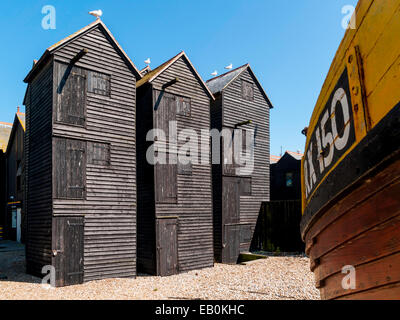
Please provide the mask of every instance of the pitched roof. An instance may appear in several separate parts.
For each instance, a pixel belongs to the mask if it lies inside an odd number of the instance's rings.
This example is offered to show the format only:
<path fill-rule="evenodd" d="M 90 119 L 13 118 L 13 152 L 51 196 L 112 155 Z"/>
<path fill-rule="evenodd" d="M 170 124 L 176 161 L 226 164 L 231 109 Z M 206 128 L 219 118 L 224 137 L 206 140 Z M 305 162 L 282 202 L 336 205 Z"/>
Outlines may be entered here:
<path fill-rule="evenodd" d="M 66 44 L 78 37 L 99 26 L 105 31 L 112 41 L 116 46 L 122 55 L 126 60 L 136 74 L 137 78 L 140 79 L 141 77 L 140 71 L 138 70 L 129 57 L 122 48 L 111 33 L 104 23 L 99 19 L 96 20 L 85 27 L 58 42 L 46 49 L 46 50 L 42 56 L 33 66 L 31 70 L 28 74 L 24 80 L 24 82 L 29 82 L 30 79 L 35 72 L 37 70 L 43 65 L 49 56 L 51 54 L 62 47 Z"/>
<path fill-rule="evenodd" d="M 17 112 L 16 115 L 24 131 L 25 131 L 25 113 Z"/>
<path fill-rule="evenodd" d="M 287 153 L 297 160 L 301 160 L 303 156 L 303 153 L 298 152 L 286 151 L 286 153 Z"/>
<path fill-rule="evenodd" d="M 194 67 L 187 56 L 184 51 L 183 51 L 178 54 L 158 67 L 144 75 L 137 83 L 137 88 L 138 88 L 146 83 L 150 83 L 151 82 L 178 60 L 182 57 L 187 61 L 205 90 L 213 100 L 215 99 L 212 93 L 204 82 L 203 80 Z"/>
<path fill-rule="evenodd" d="M 150 72 L 152 70 L 150 66 L 148 64 L 146 67 L 140 70 L 140 73 L 142 77 L 146 74 Z"/>
<path fill-rule="evenodd" d="M 0 150 L 3 150 L 1 151 L 6 152 L 7 147 L 8 143 L 12 128 L 13 125 L 11 123 L 1 122 L 0 123 Z"/>
<path fill-rule="evenodd" d="M 11 126 L 11 130 L 6 146 L 6 151 L 4 152 L 8 153 L 11 146 L 11 141 L 12 141 L 18 126 L 19 123 L 25 133 L 25 113 L 20 112 L 18 106 L 18 110 L 15 115 L 14 122 Z"/>
<path fill-rule="evenodd" d="M 240 67 L 230 71 L 226 73 L 211 79 L 206 82 L 206 83 L 210 90 L 213 94 L 220 92 L 223 90 L 238 76 L 250 65 L 248 64 L 247 64 Z"/>
<path fill-rule="evenodd" d="M 278 162 L 281 158 L 280 156 L 271 155 L 270 158 L 270 164 L 274 164 Z"/>
<path fill-rule="evenodd" d="M 274 108 L 270 101 L 265 91 L 258 80 L 251 68 L 249 62 L 247 64 L 216 77 L 208 80 L 206 83 L 212 93 L 215 94 L 221 92 L 231 84 L 235 80 L 246 70 L 248 69 L 254 78 L 262 94 L 270 107 L 270 108 Z"/>

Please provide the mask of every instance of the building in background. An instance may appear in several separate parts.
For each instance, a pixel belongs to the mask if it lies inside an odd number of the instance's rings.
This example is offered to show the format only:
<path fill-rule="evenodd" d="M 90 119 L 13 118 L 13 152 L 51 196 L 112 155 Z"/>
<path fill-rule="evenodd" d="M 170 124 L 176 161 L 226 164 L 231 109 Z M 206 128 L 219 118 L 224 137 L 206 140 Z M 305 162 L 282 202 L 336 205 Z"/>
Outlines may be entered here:
<path fill-rule="evenodd" d="M 25 217 L 23 208 L 24 198 L 24 148 L 25 126 L 25 114 L 20 112 L 19 107 L 18 108 L 14 120 L 5 155 L 6 161 L 6 204 L 4 224 L 4 233 L 5 239 L 11 240 L 24 243 L 26 231 Z"/>
<path fill-rule="evenodd" d="M 6 190 L 6 159 L 5 154 L 7 147 L 12 128 L 13 124 L 10 123 L 0 122 L 0 240 L 4 239 L 4 226 L 6 218 L 6 203 L 7 199 Z"/>
<path fill-rule="evenodd" d="M 270 160 L 271 164 L 270 169 L 271 178 L 270 183 L 270 201 L 263 204 L 257 226 L 256 234 L 252 246 L 253 249 L 271 252 L 304 252 L 304 244 L 300 236 L 301 207 L 301 160 L 303 156 L 301 153 L 297 152 L 286 151 L 283 156 L 275 156 L 271 155 Z"/>
<path fill-rule="evenodd" d="M 271 161 L 270 172 L 271 176 L 270 185 L 270 201 L 285 200 L 301 200 L 301 161 L 303 154 L 298 152 L 286 151 L 283 157 L 271 156 Z"/>
<path fill-rule="evenodd" d="M 234 159 L 234 149 L 232 145 L 225 153 L 223 149 L 216 151 L 217 155 L 222 154 L 220 164 L 213 164 L 213 201 L 214 223 L 214 253 L 217 261 L 225 263 L 236 263 L 240 253 L 249 251 L 260 210 L 262 202 L 269 201 L 269 186 L 270 128 L 270 111 L 273 107 L 267 95 L 249 65 L 247 64 L 236 69 L 207 81 L 207 85 L 215 96 L 215 101 L 211 99 L 211 127 L 219 131 L 228 130 L 234 135 L 234 129 L 241 129 L 242 139 L 242 152 L 251 151 L 254 162 L 253 168 L 248 168 L 227 159 Z M 247 130 L 254 138 L 254 142 L 246 147 L 247 141 Z M 225 142 L 221 142 L 222 149 Z"/>

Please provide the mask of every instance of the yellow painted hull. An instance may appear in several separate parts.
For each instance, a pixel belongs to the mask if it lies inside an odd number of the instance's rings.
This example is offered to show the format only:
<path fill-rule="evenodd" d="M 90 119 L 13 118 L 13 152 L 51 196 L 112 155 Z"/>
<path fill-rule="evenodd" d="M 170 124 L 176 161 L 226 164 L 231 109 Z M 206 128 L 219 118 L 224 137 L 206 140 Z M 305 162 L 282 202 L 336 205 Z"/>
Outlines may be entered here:
<path fill-rule="evenodd" d="M 400 0 L 360 0 L 355 13 L 356 28 L 347 30 L 333 61 L 311 118 L 307 134 L 305 156 L 302 161 L 302 193 L 303 215 L 301 230 L 316 278 L 323 297 L 328 299 L 345 298 L 375 298 L 393 297 L 400 292 L 400 280 L 388 274 L 382 279 L 383 267 L 387 261 L 400 275 L 400 241 L 396 232 L 388 239 L 388 233 L 373 230 L 392 230 L 390 226 L 397 225 L 400 213 L 400 204 L 394 194 L 400 191 L 399 157 L 400 147 Z M 346 276 L 340 270 L 349 263 L 354 263 L 355 270 L 375 270 L 375 274 L 370 275 L 360 274 L 355 289 L 343 289 L 339 281 Z M 382 221 L 382 215 L 378 208 L 380 204 L 397 204 L 385 211 L 388 220 Z M 386 250 L 385 241 L 391 241 L 390 251 Z M 376 244 L 373 254 L 369 249 L 372 243 Z M 366 189 L 370 194 L 361 193 Z"/>

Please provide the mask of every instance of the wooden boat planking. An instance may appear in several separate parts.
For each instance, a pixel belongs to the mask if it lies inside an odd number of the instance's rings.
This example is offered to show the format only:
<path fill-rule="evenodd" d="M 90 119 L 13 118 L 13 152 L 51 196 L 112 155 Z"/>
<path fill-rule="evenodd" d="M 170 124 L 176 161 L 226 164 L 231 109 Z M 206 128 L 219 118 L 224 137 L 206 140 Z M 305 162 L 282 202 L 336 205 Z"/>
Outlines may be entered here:
<path fill-rule="evenodd" d="M 306 252 L 311 258 L 311 270 L 315 273 L 316 285 L 320 290 L 322 299 L 400 299 L 400 121 L 400 42 L 395 40 L 400 31 L 400 0 L 382 1 L 360 0 L 356 9 L 357 29 L 347 31 L 332 64 L 311 119 L 307 137 L 306 152 L 302 164 L 303 219 L 301 227 L 303 239 L 306 243 Z M 335 148 L 336 139 L 342 139 L 344 132 L 348 132 L 347 144 L 334 156 L 330 167 L 325 167 L 326 149 L 316 155 L 311 144 L 318 145 L 318 131 L 324 133 L 321 124 L 322 113 L 326 113 L 336 91 L 343 88 L 341 98 L 347 95 L 350 117 L 328 147 L 329 153 Z M 356 289 L 344 289 L 341 282 L 346 275 L 341 269 L 349 264 L 356 269 Z M 331 108 L 330 119 L 335 117 L 336 108 Z M 308 173 L 315 166 L 315 177 Z M 340 100 L 343 109 L 346 101 Z"/>

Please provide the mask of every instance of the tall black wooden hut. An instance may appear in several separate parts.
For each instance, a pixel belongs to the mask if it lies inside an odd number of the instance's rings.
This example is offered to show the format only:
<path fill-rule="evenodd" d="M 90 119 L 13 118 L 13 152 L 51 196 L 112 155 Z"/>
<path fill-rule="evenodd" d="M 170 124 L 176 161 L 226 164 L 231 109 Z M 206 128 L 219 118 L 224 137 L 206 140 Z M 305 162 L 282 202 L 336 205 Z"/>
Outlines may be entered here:
<path fill-rule="evenodd" d="M 25 124 L 25 113 L 20 112 L 19 107 L 15 116 L 5 155 L 6 161 L 6 214 L 4 222 L 4 235 L 6 239 L 20 242 L 24 242 L 25 238 L 25 216 L 23 211 L 24 191 L 24 172 L 23 167 Z"/>
<path fill-rule="evenodd" d="M 270 196 L 270 201 L 297 200 L 301 201 L 301 160 L 304 155 L 298 152 L 286 151 L 284 155 L 276 162 L 271 164 L 270 171 L 271 176 L 270 189 L 271 187 Z"/>
<path fill-rule="evenodd" d="M 24 80 L 28 85 L 24 103 L 26 107 L 26 131 L 25 148 L 27 196 L 26 203 L 28 238 L 26 246 L 27 273 L 40 275 L 43 265 L 53 265 L 56 270 L 56 286 L 62 286 L 111 277 L 131 277 L 136 275 L 136 151 L 135 118 L 136 80 L 141 78 L 139 72 L 104 24 L 99 19 L 84 28 L 47 49 Z"/>
<path fill-rule="evenodd" d="M 209 102 L 213 96 L 185 54 L 182 52 L 159 67 L 145 74 L 141 80 L 137 82 L 137 124 L 138 186 L 138 269 L 147 273 L 164 276 L 200 268 L 213 266 L 212 201 L 211 170 L 208 135 L 203 141 L 198 140 L 199 156 L 203 149 L 207 152 L 204 164 L 191 162 L 184 164 L 169 161 L 169 156 L 175 152 L 170 148 L 175 144 L 178 154 L 186 141 L 179 140 L 179 133 L 186 129 L 192 129 L 198 137 L 202 128 L 209 132 L 210 124 Z M 159 147 L 158 156 L 164 153 L 168 160 L 166 164 L 148 162 L 146 154 L 153 142 L 146 139 L 147 133 L 153 129 L 163 129 L 166 135 L 166 142 L 158 135 L 158 142 L 164 143 L 165 149 Z M 176 134 L 168 125 L 176 120 Z"/>
<path fill-rule="evenodd" d="M 214 250 L 216 260 L 225 263 L 236 263 L 240 252 L 249 251 L 254 231 L 262 202 L 269 200 L 269 164 L 270 136 L 269 132 L 270 110 L 272 106 L 265 92 L 248 64 L 227 73 L 207 81 L 207 85 L 215 97 L 215 101 L 211 100 L 211 127 L 220 130 L 229 130 L 234 141 L 235 128 L 243 135 L 242 152 L 248 150 L 254 158 L 254 168 L 250 170 L 235 170 L 240 168 L 241 164 L 235 163 L 234 148 L 223 150 L 224 143 L 221 143 L 221 149 L 216 152 L 222 154 L 222 160 L 220 164 L 213 164 L 213 201 L 214 223 Z M 248 134 L 254 138 L 248 143 L 247 138 Z M 232 162 L 225 161 L 232 158 Z"/>

